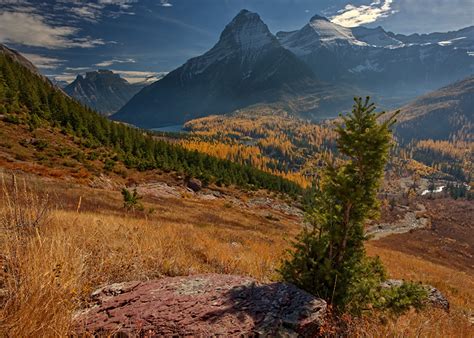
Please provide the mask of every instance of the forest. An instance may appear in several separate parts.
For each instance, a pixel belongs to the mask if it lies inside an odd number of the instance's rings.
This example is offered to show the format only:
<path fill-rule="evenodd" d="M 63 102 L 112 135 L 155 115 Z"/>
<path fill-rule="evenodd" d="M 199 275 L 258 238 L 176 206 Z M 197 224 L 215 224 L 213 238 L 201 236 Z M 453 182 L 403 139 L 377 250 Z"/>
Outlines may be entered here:
<path fill-rule="evenodd" d="M 111 121 L 67 96 L 42 77 L 32 72 L 6 55 L 0 55 L 0 114 L 4 122 L 14 124 L 27 124 L 31 131 L 47 126 L 55 128 L 63 134 L 76 136 L 83 148 L 96 149 L 103 147 L 113 150 L 116 155 L 112 161 L 122 161 L 127 167 L 142 171 L 154 169 L 160 169 L 166 172 L 173 171 L 187 176 L 199 178 L 205 183 L 215 183 L 219 185 L 237 185 L 242 187 L 255 189 L 262 188 L 294 195 L 301 194 L 302 188 L 297 184 L 286 179 L 257 169 L 249 165 L 244 165 L 187 149 L 175 143 L 169 143 L 149 132 Z M 104 164 L 111 166 L 110 162 Z"/>
<path fill-rule="evenodd" d="M 338 120 L 324 121 L 316 124 L 293 117 L 281 112 L 255 108 L 251 111 L 235 113 L 229 116 L 210 116 L 190 121 L 184 125 L 189 132 L 186 137 L 181 135 L 176 140 L 187 149 L 198 150 L 222 158 L 258 167 L 260 169 L 289 179 L 305 187 L 310 187 L 325 163 L 340 159 L 336 147 L 336 136 L 334 124 Z M 394 146 L 391 151 L 391 159 L 387 169 L 397 173 L 414 174 L 429 178 L 433 175 L 444 180 L 470 183 L 472 175 L 472 163 L 474 151 L 474 143 L 467 139 L 427 140 L 413 140 L 408 143 L 400 142 L 398 134 L 394 136 Z"/>

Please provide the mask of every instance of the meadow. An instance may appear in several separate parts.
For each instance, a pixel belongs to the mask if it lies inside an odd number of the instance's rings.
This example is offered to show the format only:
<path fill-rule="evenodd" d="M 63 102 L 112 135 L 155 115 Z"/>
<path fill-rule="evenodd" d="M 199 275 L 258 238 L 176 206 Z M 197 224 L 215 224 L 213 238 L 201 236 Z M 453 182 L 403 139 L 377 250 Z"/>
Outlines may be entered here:
<path fill-rule="evenodd" d="M 120 191 L 94 189 L 62 182 L 23 176 L 16 177 L 2 176 L 0 200 L 1 249 L 2 273 L 0 282 L 2 307 L 0 313 L 2 335 L 18 337 L 71 335 L 74 312 L 86 306 L 91 292 L 100 286 L 116 282 L 153 279 L 161 277 L 214 272 L 252 276 L 263 283 L 279 278 L 277 270 L 291 239 L 301 230 L 300 218 L 260 207 L 250 208 L 221 199 L 205 200 L 186 195 L 176 198 L 143 198 L 144 211 L 124 211 Z M 412 312 L 397 318 L 370 312 L 362 318 L 346 318 L 352 334 L 358 336 L 470 337 L 473 333 L 472 319 L 474 304 L 474 277 L 470 274 L 389 249 L 376 247 L 369 242 L 367 248 L 369 255 L 380 255 L 391 277 L 425 282 L 439 288 L 451 301 L 451 309 L 449 313 L 434 309 Z M 235 193 L 238 198 L 245 201 L 246 195 Z"/>

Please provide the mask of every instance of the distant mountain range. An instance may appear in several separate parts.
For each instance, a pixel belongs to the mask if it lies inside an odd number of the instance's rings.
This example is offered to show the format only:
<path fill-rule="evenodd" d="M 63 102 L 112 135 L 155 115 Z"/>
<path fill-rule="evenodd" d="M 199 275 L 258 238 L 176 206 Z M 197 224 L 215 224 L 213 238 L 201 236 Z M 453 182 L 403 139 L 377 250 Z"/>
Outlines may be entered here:
<path fill-rule="evenodd" d="M 82 103 L 99 112 L 105 115 L 110 115 L 116 112 L 138 92 L 146 85 L 143 83 L 131 84 L 126 80 L 120 77 L 120 75 L 108 70 L 97 70 L 99 71 L 87 72 L 84 76 L 80 75 L 71 83 L 64 87 L 64 91 L 70 96 L 78 100 Z"/>
<path fill-rule="evenodd" d="M 397 134 L 401 141 L 408 142 L 414 139 L 455 140 L 465 140 L 474 141 L 474 75 L 470 77 L 420 97 L 409 104 L 401 108 L 401 112 L 398 118 L 399 122 L 396 128 Z"/>
<path fill-rule="evenodd" d="M 112 118 L 148 128 L 177 124 L 199 117 L 211 114 L 221 114 L 255 105 L 276 105 L 305 118 L 314 119 L 334 116 L 351 105 L 351 96 L 370 95 L 384 108 L 395 108 L 420 95 L 471 75 L 474 71 L 474 27 L 469 27 L 455 32 L 405 35 L 390 33 L 381 28 L 345 28 L 316 15 L 302 29 L 291 32 L 279 32 L 275 37 L 257 14 L 243 10 L 226 27 L 216 45 L 203 55 L 189 60 L 182 66 L 171 72 L 161 80 L 143 89 L 119 110 Z"/>
<path fill-rule="evenodd" d="M 333 111 L 333 106 L 345 101 L 339 97 L 345 95 L 348 99 L 348 91 L 320 82 L 308 66 L 295 55 L 283 47 L 257 14 L 242 10 L 223 31 L 217 44 L 210 50 L 201 56 L 191 59 L 182 66 L 170 73 L 161 80 L 145 88 L 130 100 L 113 118 L 143 127 L 154 127 L 177 124 L 206 115 L 224 113 L 258 104 L 273 105 L 284 105 L 289 111 L 312 113 L 324 108 Z"/>
<path fill-rule="evenodd" d="M 321 16 L 314 16 L 307 25 L 297 31 L 276 33 L 283 47 L 291 51 L 310 66 L 313 71 L 321 80 L 352 85 L 375 94 L 379 103 L 386 107 L 394 107 L 417 96 L 466 77 L 474 73 L 474 26 L 454 32 L 443 33 L 403 35 L 386 32 L 382 27 L 372 28 L 361 27 L 346 28 L 333 23 Z"/>

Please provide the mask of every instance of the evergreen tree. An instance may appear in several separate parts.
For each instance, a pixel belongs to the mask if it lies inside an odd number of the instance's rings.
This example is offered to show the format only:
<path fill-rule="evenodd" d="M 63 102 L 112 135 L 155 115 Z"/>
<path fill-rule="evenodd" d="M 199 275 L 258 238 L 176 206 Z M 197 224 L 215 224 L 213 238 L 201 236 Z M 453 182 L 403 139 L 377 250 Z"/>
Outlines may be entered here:
<path fill-rule="evenodd" d="M 323 174 L 317 188 L 312 209 L 307 215 L 313 227 L 302 232 L 290 253 L 290 257 L 283 262 L 280 272 L 284 279 L 332 303 L 342 310 L 353 298 L 363 303 L 365 289 L 359 282 L 367 277 L 374 277 L 377 281 L 382 279 L 384 275 L 382 266 L 372 261 L 367 264 L 364 247 L 364 224 L 367 219 L 376 215 L 379 204 L 376 196 L 383 174 L 391 143 L 391 133 L 390 128 L 394 122 L 394 115 L 382 122 L 378 122 L 383 113 L 375 113 L 375 105 L 369 102 L 369 97 L 364 101 L 359 97 L 355 102 L 352 113 L 342 118 L 343 122 L 337 126 L 339 152 L 345 157 L 344 163 L 338 166 L 328 165 Z"/>

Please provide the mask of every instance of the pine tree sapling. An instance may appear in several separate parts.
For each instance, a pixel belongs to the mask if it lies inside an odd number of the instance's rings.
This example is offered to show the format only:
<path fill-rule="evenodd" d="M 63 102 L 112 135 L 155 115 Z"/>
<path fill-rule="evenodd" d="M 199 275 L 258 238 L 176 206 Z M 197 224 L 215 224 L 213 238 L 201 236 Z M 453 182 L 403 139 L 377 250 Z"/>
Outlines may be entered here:
<path fill-rule="evenodd" d="M 314 204 L 308 214 L 312 227 L 303 231 L 297 239 L 288 259 L 284 261 L 280 270 L 283 279 L 296 285 L 317 296 L 327 300 L 342 310 L 355 296 L 353 290 L 359 287 L 356 283 L 372 276 L 367 271 L 368 267 L 372 267 L 373 276 L 381 281 L 383 275 L 380 264 L 376 264 L 365 257 L 364 242 L 364 223 L 377 214 L 379 207 L 377 196 L 392 140 L 391 127 L 395 121 L 395 114 L 381 122 L 382 113 L 376 113 L 374 104 L 369 102 L 369 97 L 364 101 L 360 98 L 356 98 L 352 113 L 342 117 L 342 122 L 337 125 L 338 149 L 343 161 L 339 166 L 328 165 L 324 170 L 315 193 Z M 375 284 L 372 280 L 370 284 Z"/>
<path fill-rule="evenodd" d="M 139 210 L 143 210 L 143 207 L 140 202 L 141 198 L 138 193 L 136 189 L 134 189 L 131 193 L 128 189 L 124 188 L 123 188 L 121 193 L 122 193 L 124 203 L 124 207 L 125 209 L 135 211 L 136 209 Z"/>

